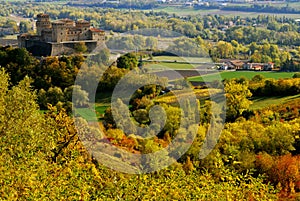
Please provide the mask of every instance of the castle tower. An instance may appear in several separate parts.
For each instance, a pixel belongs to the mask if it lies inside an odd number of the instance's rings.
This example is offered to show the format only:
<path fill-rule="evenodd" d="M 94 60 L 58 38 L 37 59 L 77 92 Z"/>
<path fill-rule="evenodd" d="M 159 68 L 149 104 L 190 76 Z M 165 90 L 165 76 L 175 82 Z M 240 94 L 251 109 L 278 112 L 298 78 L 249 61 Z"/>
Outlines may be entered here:
<path fill-rule="evenodd" d="M 45 14 L 38 14 L 37 17 L 36 27 L 37 29 L 37 35 L 41 36 L 42 35 L 42 31 L 46 29 L 50 29 L 51 27 L 50 19 L 49 15 Z"/>
<path fill-rule="evenodd" d="M 61 21 L 54 21 L 56 22 L 52 22 L 52 42 L 62 42 L 67 40 L 66 37 L 67 29 L 66 31 L 66 26 L 65 22 Z"/>
<path fill-rule="evenodd" d="M 64 22 L 67 28 L 74 28 L 75 24 L 76 23 L 72 20 L 67 18 L 65 19 L 60 19 L 60 21 Z"/>
<path fill-rule="evenodd" d="M 79 20 L 81 21 L 76 21 L 76 28 L 83 30 L 88 30 L 90 27 L 90 22 L 83 20 Z"/>

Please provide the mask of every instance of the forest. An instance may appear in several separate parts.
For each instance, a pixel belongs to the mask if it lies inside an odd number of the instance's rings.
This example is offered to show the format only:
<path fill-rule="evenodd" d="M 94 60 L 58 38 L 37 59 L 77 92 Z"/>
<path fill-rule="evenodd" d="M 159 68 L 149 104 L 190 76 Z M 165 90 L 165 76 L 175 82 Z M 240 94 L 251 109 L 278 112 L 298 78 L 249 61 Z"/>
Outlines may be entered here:
<path fill-rule="evenodd" d="M 16 32 L 33 32 L 27 22 L 18 24 L 6 18 L 12 14 L 33 17 L 38 13 L 47 11 L 52 19 L 66 18 L 90 20 L 94 25 L 107 31 L 107 46 L 113 50 L 115 44 L 122 44 L 124 49 L 135 47 L 141 50 L 120 55 L 111 63 L 111 50 L 104 48 L 96 54 L 86 56 L 82 50 L 73 55 L 37 58 L 32 56 L 26 49 L 7 46 L 0 47 L 0 200 L 300 200 L 300 100 L 299 96 L 300 90 L 300 46 L 299 24 L 291 18 L 265 15 L 250 17 L 211 15 L 180 16 L 163 12 L 137 10 L 133 11 L 93 7 L 83 8 L 73 5 L 23 2 L 4 2 L 0 6 L 0 26 L 15 27 Z M 274 62 L 277 71 L 293 72 L 292 78 L 280 79 L 267 78 L 259 74 L 251 78 L 241 77 L 211 81 L 205 85 L 194 86 L 185 78 L 174 81 L 172 91 L 168 87 L 170 80 L 147 73 L 148 64 L 142 59 L 166 53 L 157 48 L 160 37 L 168 39 L 168 35 L 157 36 L 153 33 L 143 32 L 144 28 L 158 28 L 174 31 L 188 37 L 174 39 L 166 51 L 182 56 L 205 56 L 205 51 L 215 63 L 223 59 L 242 59 L 254 62 Z M 255 100 L 286 97 L 288 101 L 254 109 L 250 107 Z M 122 91 L 129 88 L 136 89 L 127 100 L 121 98 L 115 99 L 113 91 L 117 86 Z M 214 138 L 206 138 L 217 126 L 221 126 L 220 135 Z M 141 31 L 139 35 L 120 35 L 130 30 Z M 105 160 L 124 169 L 120 172 L 106 164 Z M 204 146 L 210 151 L 205 157 L 200 157 Z M 171 151 L 167 150 L 170 145 L 179 145 L 183 146 Z M 99 160 L 99 154 L 109 152 L 103 160 Z M 162 153 L 155 158 L 145 157 L 154 153 Z M 124 153 L 139 156 L 132 159 Z M 130 174 L 129 168 L 141 174 Z M 91 94 L 91 88 L 95 89 L 95 94 Z M 82 73 L 86 76 L 80 81 Z M 171 164 L 161 168 L 166 163 Z M 216 107 L 223 103 L 223 107 Z"/>

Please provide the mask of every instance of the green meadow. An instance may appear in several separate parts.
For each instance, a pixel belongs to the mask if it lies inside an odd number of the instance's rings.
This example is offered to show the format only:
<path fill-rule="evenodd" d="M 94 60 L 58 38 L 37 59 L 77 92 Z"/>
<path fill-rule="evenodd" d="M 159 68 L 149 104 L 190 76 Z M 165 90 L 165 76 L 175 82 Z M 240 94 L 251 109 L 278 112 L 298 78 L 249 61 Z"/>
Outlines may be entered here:
<path fill-rule="evenodd" d="M 220 77 L 223 79 L 228 79 L 245 77 L 246 78 L 251 79 L 256 75 L 261 75 L 265 77 L 266 78 L 272 78 L 277 80 L 279 79 L 288 78 L 292 78 L 292 76 L 296 73 L 292 72 L 267 72 L 247 71 L 222 71 L 224 72 L 215 73 L 207 75 L 202 76 L 192 77 L 188 79 L 190 81 L 197 82 L 204 82 L 202 81 L 210 82 L 221 79 L 220 78 Z"/>

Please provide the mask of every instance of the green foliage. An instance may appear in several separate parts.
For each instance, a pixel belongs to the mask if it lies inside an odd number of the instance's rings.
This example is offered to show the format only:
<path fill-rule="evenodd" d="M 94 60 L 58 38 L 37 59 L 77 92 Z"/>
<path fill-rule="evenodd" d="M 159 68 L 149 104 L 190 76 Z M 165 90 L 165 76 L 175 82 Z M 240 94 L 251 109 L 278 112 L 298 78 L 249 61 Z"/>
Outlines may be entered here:
<path fill-rule="evenodd" d="M 128 53 L 124 55 L 123 55 L 117 59 L 117 67 L 119 68 L 123 68 L 131 70 L 135 68 L 137 68 L 138 62 L 136 56 L 135 57 L 134 53 Z"/>
<path fill-rule="evenodd" d="M 226 58 L 230 58 L 233 57 L 234 49 L 232 45 L 230 45 L 232 44 L 227 42 L 221 41 L 219 41 L 216 46 L 218 54 L 218 58 L 222 58 L 222 59 Z"/>
<path fill-rule="evenodd" d="M 95 55 L 90 56 L 88 60 L 87 61 L 87 62 L 91 62 L 91 61 L 99 65 L 107 65 L 109 64 L 110 54 L 110 50 L 106 48 L 104 48 L 102 49 L 97 51 L 97 54 Z"/>
<path fill-rule="evenodd" d="M 164 109 L 167 115 L 167 120 L 164 128 L 163 129 L 164 131 L 169 133 L 172 139 L 175 136 L 180 126 L 181 117 L 182 113 L 181 109 L 176 107 L 165 105 L 167 104 L 162 104 L 162 106 Z"/>
<path fill-rule="evenodd" d="M 293 76 L 293 78 L 300 78 L 300 73 L 295 73 Z"/>
<path fill-rule="evenodd" d="M 89 105 L 89 94 L 85 91 L 81 89 L 81 86 L 75 85 L 70 89 L 68 90 L 72 90 L 71 92 L 73 96 L 72 103 L 73 103 L 75 107 L 85 107 Z"/>
<path fill-rule="evenodd" d="M 251 81 L 256 82 L 260 82 L 264 80 L 265 78 L 263 75 L 259 74 L 257 75 L 255 75 L 251 80 Z"/>
<path fill-rule="evenodd" d="M 208 57 L 208 51 L 207 46 L 204 42 L 199 44 L 199 40 L 198 40 L 182 37 L 172 42 L 175 44 L 170 45 L 167 49 L 166 51 L 172 54 L 174 54 L 180 57 L 186 56 L 189 57 Z"/>
<path fill-rule="evenodd" d="M 101 91 L 113 91 L 116 85 L 119 81 L 128 71 L 128 70 L 123 68 L 119 68 L 115 66 L 110 66 L 110 67 L 106 69 L 106 70 L 103 74 L 100 80 L 98 89 L 96 90 Z"/>
<path fill-rule="evenodd" d="M 20 33 L 28 33 L 31 29 L 32 28 L 30 23 L 27 21 L 21 21 L 19 24 L 19 29 Z"/>
<path fill-rule="evenodd" d="M 278 79 L 280 80 L 268 79 L 262 80 L 259 83 L 255 82 L 250 83 L 249 88 L 255 97 L 256 96 L 278 96 L 291 95 L 295 95 L 299 94 L 300 90 L 299 83 L 300 83 L 300 79 L 296 78 L 292 79 Z"/>
<path fill-rule="evenodd" d="M 37 60 L 31 56 L 30 55 L 28 51 L 25 50 L 27 49 L 22 48 L 2 47 L 0 47 L 0 66 L 4 68 L 6 72 L 10 74 L 11 78 L 11 82 L 15 85 L 20 81 L 27 75 L 31 76 L 32 78 L 31 74 L 34 73 L 34 66 L 37 65 Z"/>
<path fill-rule="evenodd" d="M 80 43 L 76 43 L 74 46 L 75 51 L 78 53 L 85 53 L 88 49 L 84 42 L 78 42 Z"/>

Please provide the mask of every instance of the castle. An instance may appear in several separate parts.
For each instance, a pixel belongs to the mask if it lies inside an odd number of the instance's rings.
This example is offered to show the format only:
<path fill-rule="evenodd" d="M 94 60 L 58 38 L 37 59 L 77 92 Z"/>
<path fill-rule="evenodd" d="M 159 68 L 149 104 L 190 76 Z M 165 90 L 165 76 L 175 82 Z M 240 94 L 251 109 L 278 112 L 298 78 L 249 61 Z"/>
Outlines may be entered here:
<path fill-rule="evenodd" d="M 87 52 L 91 52 L 98 46 L 104 44 L 105 38 L 105 32 L 101 30 L 91 27 L 90 22 L 83 20 L 78 21 L 74 21 L 69 19 L 62 19 L 55 21 L 50 21 L 49 15 L 45 14 L 38 14 L 36 24 L 36 35 L 22 34 L 18 36 L 18 46 L 21 48 L 25 48 L 35 56 L 55 56 L 74 53 L 78 50 L 78 46 L 83 46 L 84 44 L 87 48 Z"/>

